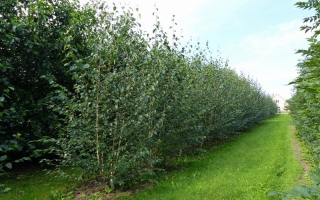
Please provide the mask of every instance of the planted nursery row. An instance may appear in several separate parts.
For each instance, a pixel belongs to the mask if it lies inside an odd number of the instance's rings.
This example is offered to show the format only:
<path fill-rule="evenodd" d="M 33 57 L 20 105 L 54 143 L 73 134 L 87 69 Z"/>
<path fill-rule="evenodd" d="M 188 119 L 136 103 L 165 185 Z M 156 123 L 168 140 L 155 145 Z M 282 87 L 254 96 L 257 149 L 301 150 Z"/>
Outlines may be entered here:
<path fill-rule="evenodd" d="M 78 2 L 70 2 L 66 0 L 38 0 L 30 2 L 19 0 L 0 1 L 1 50 L 0 58 L 2 74 L 0 89 L 5 92 L 1 95 L 0 145 L 1 169 L 13 161 L 21 161 L 25 158 L 39 159 L 43 162 L 51 162 L 79 167 L 86 174 L 94 174 L 102 178 L 111 186 L 126 185 L 139 181 L 149 179 L 170 159 L 201 147 L 205 142 L 227 138 L 244 130 L 275 114 L 278 108 L 269 95 L 264 92 L 256 81 L 229 68 L 227 62 L 220 58 L 212 58 L 210 50 L 190 45 L 182 46 L 175 34 L 169 36 L 161 27 L 158 17 L 154 16 L 156 22 L 152 33 L 143 32 L 136 17 L 139 13 L 130 8 L 102 2 L 87 4 L 81 7 Z"/>

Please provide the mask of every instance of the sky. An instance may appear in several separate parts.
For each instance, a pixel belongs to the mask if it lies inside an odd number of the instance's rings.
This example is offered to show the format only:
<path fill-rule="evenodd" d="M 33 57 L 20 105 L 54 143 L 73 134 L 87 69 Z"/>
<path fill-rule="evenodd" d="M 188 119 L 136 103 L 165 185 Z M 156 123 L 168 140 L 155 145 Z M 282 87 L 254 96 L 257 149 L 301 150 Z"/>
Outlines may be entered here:
<path fill-rule="evenodd" d="M 306 49 L 308 45 L 306 38 L 310 37 L 310 33 L 305 33 L 299 30 L 303 24 L 302 19 L 315 13 L 311 10 L 305 10 L 299 9 L 295 6 L 296 0 L 267 0 L 263 1 L 251 0 L 194 0 L 190 1 L 182 0 L 116 0 L 107 2 L 125 3 L 134 8 L 138 7 L 141 15 L 140 22 L 144 30 L 150 31 L 156 19 L 152 14 L 155 10 L 155 4 L 158 9 L 157 14 L 159 16 L 161 25 L 168 34 L 172 34 L 172 29 L 168 28 L 173 25 L 172 16 L 175 15 L 175 22 L 178 23 L 174 27 L 179 36 L 183 36 L 181 43 L 186 43 L 191 40 L 198 42 L 204 47 L 207 41 L 208 41 L 214 57 L 221 57 L 229 62 L 229 67 L 250 76 L 258 82 L 266 93 L 271 94 L 278 94 L 285 99 L 289 99 L 292 94 L 292 86 L 288 86 L 288 83 L 294 80 L 298 75 L 296 65 L 303 58 L 298 54 L 294 53 L 299 49 Z"/>

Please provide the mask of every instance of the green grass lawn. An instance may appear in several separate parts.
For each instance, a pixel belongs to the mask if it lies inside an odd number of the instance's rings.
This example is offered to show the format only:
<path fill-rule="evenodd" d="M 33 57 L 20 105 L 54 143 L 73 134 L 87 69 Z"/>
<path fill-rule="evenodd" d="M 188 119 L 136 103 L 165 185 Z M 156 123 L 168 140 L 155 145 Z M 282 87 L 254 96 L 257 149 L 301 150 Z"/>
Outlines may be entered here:
<path fill-rule="evenodd" d="M 251 130 L 237 137 L 202 156 L 187 161 L 187 167 L 171 174 L 166 178 L 160 181 L 158 185 L 151 189 L 140 192 L 136 197 L 126 197 L 123 199 L 144 199 L 187 200 L 191 199 L 208 200 L 246 199 L 244 200 L 275 199 L 277 197 L 269 197 L 267 193 L 271 190 L 283 190 L 291 188 L 301 176 L 302 168 L 294 155 L 291 142 L 292 135 L 290 126 L 291 118 L 289 115 L 281 114 L 265 121 Z"/>
<path fill-rule="evenodd" d="M 292 130 L 290 126 L 291 118 L 288 114 L 279 114 L 272 118 L 264 121 L 253 129 L 215 148 L 213 148 L 203 155 L 194 157 L 181 157 L 177 163 L 183 165 L 183 169 L 164 174 L 159 181 L 159 184 L 150 189 L 142 191 L 135 196 L 129 196 L 130 192 L 124 192 L 117 196 L 128 196 L 121 199 L 142 199 L 189 200 L 226 200 L 230 199 L 234 200 L 243 199 L 247 200 L 274 199 L 278 198 L 268 196 L 269 190 L 287 190 L 294 186 L 302 173 L 302 168 L 294 155 L 291 142 L 292 134 Z M 8 193 L 0 194 L 0 200 L 22 199 L 20 200 L 49 199 L 59 200 L 66 199 L 71 199 L 72 194 L 57 197 L 58 194 L 67 193 L 73 189 L 78 183 L 73 179 L 65 177 L 49 176 L 44 172 L 38 169 L 30 170 L 14 173 L 10 178 L 4 177 L 0 177 L 0 183 L 4 184 L 12 189 Z M 75 172 L 70 168 L 66 173 L 71 174 Z M 86 199 L 105 199 L 105 195 L 103 198 L 93 197 Z M 56 195 L 53 199 L 52 191 L 55 192 Z"/>
<path fill-rule="evenodd" d="M 12 189 L 8 192 L 0 195 L 0 200 L 33 200 L 56 199 L 63 199 L 61 198 L 52 198 L 71 191 L 77 186 L 79 186 L 80 182 L 75 181 L 75 177 L 71 177 L 76 171 L 70 168 L 63 170 L 65 174 L 61 173 L 56 173 L 58 172 L 54 170 L 48 171 L 44 171 L 40 167 L 33 168 L 28 164 L 25 169 L 19 169 L 13 172 L 9 178 L 2 176 L 0 179 L 0 183 L 6 185 L 4 186 Z M 67 196 L 66 194 L 62 196 Z"/>

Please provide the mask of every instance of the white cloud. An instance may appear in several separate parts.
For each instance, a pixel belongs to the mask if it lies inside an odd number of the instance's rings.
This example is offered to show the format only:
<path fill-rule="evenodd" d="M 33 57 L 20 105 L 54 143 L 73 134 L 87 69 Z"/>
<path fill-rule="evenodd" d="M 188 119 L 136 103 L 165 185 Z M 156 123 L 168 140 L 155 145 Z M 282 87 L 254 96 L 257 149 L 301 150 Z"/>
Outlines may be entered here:
<path fill-rule="evenodd" d="M 252 35 L 246 36 L 240 43 L 239 47 L 247 51 L 254 52 L 261 55 L 268 56 L 281 53 L 287 53 L 289 50 L 291 54 L 295 50 L 296 50 L 305 46 L 305 38 L 308 36 L 304 32 L 298 31 L 301 24 L 301 20 L 295 20 L 285 24 L 280 24 L 274 27 L 270 27 L 267 31 L 260 33 Z"/>
<path fill-rule="evenodd" d="M 310 35 L 300 31 L 299 28 L 302 24 L 301 20 L 294 20 L 287 23 L 279 24 L 275 26 L 269 27 L 263 32 L 246 36 L 237 44 L 228 50 L 231 67 L 235 67 L 237 71 L 243 71 L 258 79 L 259 82 L 262 86 L 269 94 L 273 94 L 277 93 L 287 99 L 291 97 L 291 86 L 285 86 L 290 82 L 297 77 L 296 65 L 301 57 L 294 52 L 298 49 L 302 49 L 307 47 L 307 43 L 305 38 L 309 37 Z"/>

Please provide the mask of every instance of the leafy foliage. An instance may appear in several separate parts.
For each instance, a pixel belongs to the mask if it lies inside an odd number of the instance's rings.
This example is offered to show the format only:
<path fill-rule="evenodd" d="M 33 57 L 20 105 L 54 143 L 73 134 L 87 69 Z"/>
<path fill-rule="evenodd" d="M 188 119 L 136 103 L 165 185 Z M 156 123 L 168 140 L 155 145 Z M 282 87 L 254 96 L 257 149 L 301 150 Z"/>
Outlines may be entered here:
<path fill-rule="evenodd" d="M 300 137 L 304 141 L 310 146 L 311 152 L 315 159 L 318 164 L 320 152 L 318 148 L 319 142 L 319 134 L 318 134 L 320 125 L 319 120 L 319 99 L 320 85 L 319 81 L 320 73 L 319 67 L 320 43 L 316 40 L 319 33 L 316 29 L 317 29 L 319 25 L 319 21 L 317 17 L 313 17 L 306 21 L 307 17 L 304 21 L 313 22 L 313 24 L 304 26 L 301 28 L 302 30 L 313 31 L 313 36 L 308 40 L 310 44 L 309 48 L 306 50 L 299 50 L 298 53 L 300 53 L 306 58 L 298 64 L 299 73 L 299 77 L 294 81 L 290 84 L 295 84 L 296 91 L 290 102 L 289 108 L 291 112 Z M 319 1 L 309 1 L 307 2 L 298 2 L 296 5 L 301 8 L 308 9 L 316 9 L 316 16 L 319 15 Z"/>
<path fill-rule="evenodd" d="M 97 175 L 112 186 L 125 186 L 136 181 L 147 180 L 153 177 L 155 171 L 164 163 L 169 162 L 171 158 L 199 147 L 205 142 L 215 139 L 223 139 L 248 128 L 275 114 L 277 109 L 271 98 L 262 91 L 260 86 L 249 77 L 239 75 L 233 70 L 221 59 L 208 58 L 208 51 L 202 50 L 198 45 L 195 51 L 190 45 L 179 49 L 179 40 L 174 34 L 171 41 L 160 25 L 158 20 L 154 26 L 153 35 L 143 33 L 132 9 L 124 7 L 119 9 L 115 4 L 110 7 L 103 2 L 93 4 L 87 4 L 83 9 L 92 14 L 91 28 L 86 32 L 87 44 L 90 48 L 91 54 L 85 57 L 78 57 L 69 52 L 66 59 L 70 59 L 70 68 L 73 74 L 75 95 L 68 93 L 65 89 L 60 91 L 68 101 L 64 111 L 66 115 L 67 125 L 64 133 L 59 140 L 62 148 L 61 152 L 67 164 L 73 164 L 82 168 L 85 174 Z M 69 28 L 73 29 L 78 24 L 72 24 Z"/>
<path fill-rule="evenodd" d="M 49 138 L 57 138 L 59 133 L 61 114 L 54 111 L 52 107 L 58 102 L 54 99 L 55 88 L 52 88 L 50 83 L 54 81 L 67 88 L 72 89 L 74 82 L 68 68 L 65 68 L 63 60 L 66 57 L 64 52 L 66 31 L 70 31 L 68 28 L 75 15 L 78 4 L 55 0 L 51 1 L 44 0 L 30 1 L 11 0 L 0 2 L 0 39 L 1 43 L 0 60 L 1 80 L 0 90 L 2 92 L 0 99 L 0 155 L 7 155 L 7 160 L 12 161 L 24 156 L 33 158 L 46 155 L 52 151 L 52 145 Z M 71 42 L 75 43 L 79 46 L 83 45 L 82 36 L 74 30 Z M 78 52 L 84 54 L 84 48 L 78 48 Z"/>
<path fill-rule="evenodd" d="M 282 195 L 280 196 L 284 199 L 287 199 L 298 198 L 315 200 L 319 199 L 320 189 L 320 171 L 318 168 L 317 170 L 311 173 L 310 174 L 311 180 L 312 178 L 314 184 L 313 185 L 303 186 L 297 186 L 286 192 L 282 191 L 273 191 L 269 193 L 271 196 Z"/>
<path fill-rule="evenodd" d="M 11 0 L 0 2 L 1 42 L 0 66 L 4 76 L 0 78 L 4 84 L 0 86 L 3 93 L 0 98 L 1 108 L 0 135 L 2 159 L 7 160 L 5 165 L 21 157 L 42 157 L 45 162 L 60 155 L 62 164 L 79 166 L 85 174 L 97 176 L 111 186 L 126 186 L 138 181 L 151 179 L 157 171 L 172 158 L 201 147 L 203 143 L 218 139 L 224 139 L 251 127 L 276 113 L 277 107 L 270 97 L 263 92 L 259 84 L 251 78 L 237 73 L 228 67 L 228 63 L 219 58 L 212 58 L 208 49 L 201 49 L 199 44 L 194 47 L 187 45 L 182 48 L 174 29 L 171 38 L 161 27 L 159 18 L 155 16 L 156 21 L 152 34 L 143 32 L 133 9 L 103 2 L 92 2 L 80 7 L 78 2 L 47 0 L 26 1 Z"/>
<path fill-rule="evenodd" d="M 0 175 L 7 175 L 6 171 L 11 169 L 14 163 L 27 161 L 38 158 L 49 158 L 56 157 L 54 150 L 57 146 L 52 140 L 58 138 L 62 126 L 61 121 L 64 115 L 54 110 L 54 105 L 58 103 L 62 106 L 61 102 L 54 96 L 56 89 L 50 85 L 54 81 L 67 88 L 72 89 L 74 82 L 68 68 L 64 66 L 65 52 L 64 54 L 65 39 L 67 28 L 76 15 L 76 10 L 79 5 L 68 1 L 48 0 L 25 1 L 19 0 L 10 0 L 6 1 L 0 1 L 0 72 L 1 70 L 0 83 Z M 78 49 L 78 54 L 85 54 L 86 47 L 83 43 L 81 32 L 72 32 L 72 44 L 84 47 Z"/>

